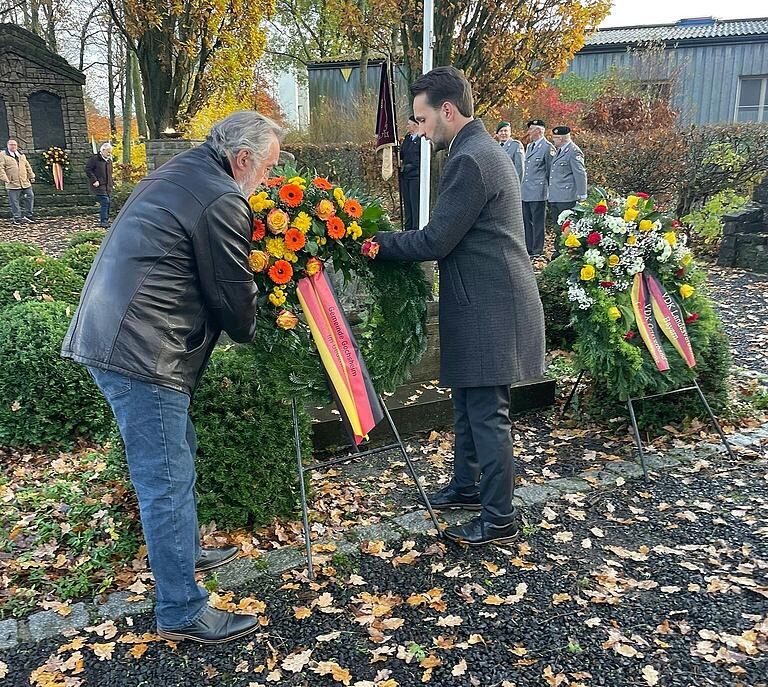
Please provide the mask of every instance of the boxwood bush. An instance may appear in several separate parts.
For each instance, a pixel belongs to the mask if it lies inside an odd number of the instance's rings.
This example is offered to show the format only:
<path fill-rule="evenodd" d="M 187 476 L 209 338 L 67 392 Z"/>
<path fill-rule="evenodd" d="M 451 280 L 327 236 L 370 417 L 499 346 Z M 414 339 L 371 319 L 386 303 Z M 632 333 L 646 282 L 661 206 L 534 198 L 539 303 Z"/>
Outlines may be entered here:
<path fill-rule="evenodd" d="M 96 243 L 90 242 L 82 242 L 65 250 L 59 258 L 62 263 L 71 269 L 84 280 L 86 279 L 100 246 Z"/>
<path fill-rule="evenodd" d="M 0 446 L 32 447 L 54 444 L 71 443 L 81 435 L 97 440 L 105 437 L 113 422 L 110 410 L 84 367 L 61 358 L 59 353 L 74 307 L 67 303 L 30 301 L 0 310 L 0 422 Z"/>
<path fill-rule="evenodd" d="M 0 269 L 0 308 L 28 300 L 43 301 L 57 300 L 73 304 L 77 304 L 84 282 L 83 278 L 76 274 L 72 269 L 56 259 L 45 255 L 19 257 L 13 260 Z"/>
<path fill-rule="evenodd" d="M 7 263 L 19 257 L 41 255 L 41 250 L 35 245 L 18 241 L 0 242 L 0 268 L 4 267 Z"/>
<path fill-rule="evenodd" d="M 92 230 L 82 231 L 72 234 L 68 242 L 68 247 L 71 248 L 84 243 L 92 243 L 100 245 L 103 239 L 106 234 L 105 230 L 96 229 Z"/>

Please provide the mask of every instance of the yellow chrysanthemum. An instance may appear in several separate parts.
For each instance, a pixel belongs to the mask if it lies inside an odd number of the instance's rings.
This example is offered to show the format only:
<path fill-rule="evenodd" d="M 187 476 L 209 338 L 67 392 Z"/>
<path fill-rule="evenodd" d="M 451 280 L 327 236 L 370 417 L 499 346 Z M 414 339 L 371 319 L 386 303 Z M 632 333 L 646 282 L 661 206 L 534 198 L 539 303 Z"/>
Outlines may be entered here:
<path fill-rule="evenodd" d="M 278 307 L 284 304 L 286 300 L 285 295 L 279 296 L 274 293 L 270 293 L 268 299 L 272 305 Z"/>
<path fill-rule="evenodd" d="M 691 263 L 693 259 L 691 254 L 692 253 L 688 252 L 682 257 L 681 261 L 682 265 L 687 266 Z"/>
<path fill-rule="evenodd" d="M 653 227 L 653 222 L 649 220 L 645 219 L 640 221 L 639 225 L 639 229 L 644 232 L 650 231 Z"/>
<path fill-rule="evenodd" d="M 289 262 L 293 263 L 297 262 L 298 258 L 295 252 L 288 249 L 285 249 L 283 258 Z"/>
<path fill-rule="evenodd" d="M 298 229 L 304 233 L 308 231 L 311 226 L 312 222 L 312 218 L 306 213 L 302 211 L 296 217 L 293 221 L 292 226 Z"/>
<path fill-rule="evenodd" d="M 633 222 L 636 218 L 640 212 L 632 208 L 628 208 L 624 214 L 624 220 L 627 222 Z"/>
<path fill-rule="evenodd" d="M 608 309 L 608 313 L 609 317 L 613 320 L 618 320 L 621 316 L 621 312 L 618 307 L 614 306 L 613 306 Z"/>
<path fill-rule="evenodd" d="M 327 242 L 327 238 L 324 236 L 322 236 L 317 238 L 317 244 L 320 246 L 324 246 Z"/>
<path fill-rule="evenodd" d="M 253 211 L 257 213 L 264 211 L 264 210 L 274 208 L 275 202 L 268 198 L 268 194 L 266 191 L 262 191 L 257 194 L 250 197 L 249 202 Z"/>
<path fill-rule="evenodd" d="M 610 267 L 614 267 L 619 264 L 620 260 L 619 256 L 615 254 L 611 254 L 608 258 L 608 263 Z"/>
<path fill-rule="evenodd" d="M 685 299 L 689 298 L 695 291 L 694 287 L 689 284 L 684 284 L 680 287 L 679 291 L 682 298 Z"/>
<path fill-rule="evenodd" d="M 333 192 L 333 195 L 337 202 L 342 209 L 346 201 L 346 197 L 344 191 L 340 188 L 336 187 Z"/>
<path fill-rule="evenodd" d="M 267 252 L 272 256 L 276 258 L 282 258 L 285 254 L 285 246 L 283 238 L 267 238 L 265 242 Z"/>
<path fill-rule="evenodd" d="M 306 181 L 303 177 L 296 176 L 287 180 L 286 184 L 294 184 L 300 187 L 302 190 L 306 190 Z"/>
<path fill-rule="evenodd" d="M 677 242 L 676 232 L 672 231 L 671 231 L 664 233 L 663 237 L 671 246 L 675 246 Z"/>
<path fill-rule="evenodd" d="M 629 245 L 634 245 L 636 244 L 638 239 L 636 235 L 629 235 L 626 242 Z"/>
<path fill-rule="evenodd" d="M 588 281 L 594 278 L 596 273 L 593 265 L 588 264 L 581 268 L 580 276 L 581 280 Z"/>
<path fill-rule="evenodd" d="M 632 195 L 631 195 L 627 197 L 626 207 L 629 208 L 634 209 L 640 200 L 638 196 Z"/>
<path fill-rule="evenodd" d="M 565 244 L 567 247 L 574 248 L 581 246 L 581 242 L 576 236 L 572 234 L 568 234 L 565 240 Z"/>
<path fill-rule="evenodd" d="M 362 234 L 362 229 L 357 222 L 352 221 L 347 228 L 347 235 L 351 237 L 353 240 L 357 240 Z"/>

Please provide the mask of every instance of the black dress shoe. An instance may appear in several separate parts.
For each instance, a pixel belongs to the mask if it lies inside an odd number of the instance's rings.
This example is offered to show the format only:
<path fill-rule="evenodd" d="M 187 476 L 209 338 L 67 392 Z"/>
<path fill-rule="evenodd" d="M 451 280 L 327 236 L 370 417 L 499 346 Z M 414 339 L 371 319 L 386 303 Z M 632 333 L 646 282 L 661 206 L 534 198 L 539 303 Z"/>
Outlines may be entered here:
<path fill-rule="evenodd" d="M 167 640 L 177 642 L 187 640 L 209 645 L 219 644 L 238 639 L 251 633 L 260 627 L 257 616 L 237 614 L 208 607 L 197 621 L 182 628 L 170 630 L 165 630 L 158 628 L 158 635 Z"/>
<path fill-rule="evenodd" d="M 480 517 L 476 517 L 464 524 L 448 527 L 444 532 L 445 536 L 455 542 L 475 546 L 494 543 L 499 544 L 506 544 L 515 541 L 521 533 L 519 522 L 515 520 L 507 525 L 495 525 L 485 521 Z"/>
<path fill-rule="evenodd" d="M 449 485 L 432 495 L 428 497 L 429 502 L 433 509 L 450 509 L 481 510 L 481 505 L 479 491 L 465 492 L 460 491 Z"/>
<path fill-rule="evenodd" d="M 235 545 L 221 548 L 201 549 L 201 554 L 195 565 L 195 572 L 203 572 L 211 570 L 224 564 L 234 559 L 240 551 Z"/>

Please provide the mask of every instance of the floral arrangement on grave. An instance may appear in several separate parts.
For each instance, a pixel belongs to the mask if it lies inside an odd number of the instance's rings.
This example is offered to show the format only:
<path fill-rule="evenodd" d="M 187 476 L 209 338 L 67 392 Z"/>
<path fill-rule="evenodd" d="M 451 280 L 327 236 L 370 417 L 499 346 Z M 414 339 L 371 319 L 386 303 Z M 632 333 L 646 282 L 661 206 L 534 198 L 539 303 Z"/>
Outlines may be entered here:
<path fill-rule="evenodd" d="M 58 146 L 51 146 L 41 154 L 41 164 L 38 175 L 42 181 L 53 184 L 57 190 L 63 190 L 63 184 L 65 177 L 68 177 L 70 161 L 68 153 Z"/>
<path fill-rule="evenodd" d="M 310 330 L 315 322 L 308 317 L 311 284 L 316 296 L 326 275 L 335 274 L 332 281 L 354 295 L 354 314 L 350 312 L 360 350 L 378 390 L 391 390 L 407 378 L 409 366 L 420 359 L 426 346 L 426 302 L 430 289 L 418 264 L 372 262 L 363 253 L 375 233 L 395 229 L 380 200 L 334 183 L 326 177 L 284 166 L 249 200 L 254 216 L 250 262 L 259 291 L 261 347 L 271 349 L 269 365 L 285 367 L 274 371 L 291 383 L 293 393 L 302 391 L 327 393 L 316 345 L 311 344 Z"/>
<path fill-rule="evenodd" d="M 640 192 L 624 197 L 610 197 L 599 189 L 590 199 L 562 213 L 558 218 L 560 248 L 569 264 L 566 288 L 571 317 L 577 336 L 576 349 L 581 367 L 608 386 L 622 401 L 650 390 L 671 390 L 690 383 L 696 375 L 697 363 L 719 324 L 708 298 L 701 288 L 705 275 L 696 265 L 681 222 L 660 210 L 653 198 Z"/>

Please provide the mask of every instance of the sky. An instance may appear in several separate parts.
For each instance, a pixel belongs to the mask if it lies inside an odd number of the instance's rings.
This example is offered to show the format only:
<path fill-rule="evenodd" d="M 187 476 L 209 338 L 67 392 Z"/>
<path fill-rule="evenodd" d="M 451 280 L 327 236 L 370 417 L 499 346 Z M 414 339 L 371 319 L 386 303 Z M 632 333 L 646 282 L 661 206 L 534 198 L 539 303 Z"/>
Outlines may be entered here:
<path fill-rule="evenodd" d="M 768 2 L 764 0 L 730 0 L 726 3 L 720 0 L 644 0 L 614 0 L 611 12 L 600 27 L 610 27 L 668 23 L 673 23 L 682 18 L 705 17 L 711 16 L 720 19 L 768 17 Z"/>

